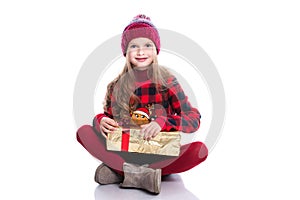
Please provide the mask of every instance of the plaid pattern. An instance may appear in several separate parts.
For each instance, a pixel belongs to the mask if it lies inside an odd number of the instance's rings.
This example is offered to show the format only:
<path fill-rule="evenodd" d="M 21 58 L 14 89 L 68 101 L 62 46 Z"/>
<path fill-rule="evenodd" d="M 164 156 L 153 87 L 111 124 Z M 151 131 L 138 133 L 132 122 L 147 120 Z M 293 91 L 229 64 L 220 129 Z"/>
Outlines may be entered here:
<path fill-rule="evenodd" d="M 168 86 L 166 89 L 161 92 L 157 91 L 156 84 L 148 80 L 140 82 L 136 82 L 136 87 L 135 94 L 139 97 L 140 101 L 137 107 L 145 107 L 149 105 L 149 104 L 154 106 L 154 111 L 150 114 L 150 118 L 158 123 L 162 127 L 162 131 L 180 131 L 188 133 L 195 132 L 199 128 L 200 124 L 200 120 L 201 116 L 198 110 L 191 105 L 181 86 L 177 81 L 176 77 L 172 76 L 167 80 Z M 115 98 L 111 95 L 111 101 L 108 107 L 103 109 L 107 112 L 97 115 L 94 120 L 94 125 L 99 123 L 104 116 L 109 116 L 107 117 L 113 118 L 112 111 L 112 107 L 116 105 Z"/>

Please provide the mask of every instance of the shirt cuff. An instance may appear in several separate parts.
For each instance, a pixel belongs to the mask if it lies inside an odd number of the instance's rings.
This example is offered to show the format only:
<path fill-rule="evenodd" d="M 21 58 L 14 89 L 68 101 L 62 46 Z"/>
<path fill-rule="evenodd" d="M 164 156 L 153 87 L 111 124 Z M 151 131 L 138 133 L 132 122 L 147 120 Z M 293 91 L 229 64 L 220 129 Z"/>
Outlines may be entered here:
<path fill-rule="evenodd" d="M 108 117 L 106 115 L 101 113 L 101 114 L 96 115 L 94 118 L 93 122 L 93 126 L 99 133 L 100 131 L 100 125 L 101 119 L 104 117 Z"/>
<path fill-rule="evenodd" d="M 154 121 L 158 123 L 162 130 L 164 129 L 166 122 L 166 117 L 157 117 Z"/>

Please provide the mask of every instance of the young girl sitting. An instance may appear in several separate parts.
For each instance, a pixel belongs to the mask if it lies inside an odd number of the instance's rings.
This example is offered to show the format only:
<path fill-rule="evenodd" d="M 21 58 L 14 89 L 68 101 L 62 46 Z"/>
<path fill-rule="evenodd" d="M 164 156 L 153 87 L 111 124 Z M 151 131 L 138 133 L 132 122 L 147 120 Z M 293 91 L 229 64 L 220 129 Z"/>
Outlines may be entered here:
<path fill-rule="evenodd" d="M 184 172 L 194 167 L 204 161 L 208 155 L 208 151 L 205 145 L 201 142 L 194 142 L 181 146 L 179 157 L 172 157 L 160 155 L 110 151 L 106 150 L 106 145 L 107 134 L 112 134 L 118 127 L 129 128 L 133 126 L 139 126 L 145 140 L 149 140 L 155 137 L 159 132 L 180 131 L 186 133 L 196 132 L 200 125 L 200 114 L 198 110 L 191 105 L 181 86 L 174 75 L 168 71 L 165 67 L 158 65 L 157 56 L 160 50 L 160 39 L 158 31 L 149 18 L 144 15 L 137 15 L 123 31 L 121 45 L 123 54 L 126 58 L 126 62 L 122 72 L 107 86 L 104 108 L 104 113 L 98 114 L 94 119 L 93 126 L 85 125 L 78 129 L 77 134 L 77 139 L 87 151 L 102 162 L 95 172 L 95 181 L 100 184 L 120 183 L 121 187 L 130 187 L 141 188 L 156 194 L 160 193 L 161 176 L 176 173 Z M 133 112 L 136 120 L 133 121 Z M 140 122 L 138 117 L 142 117 Z"/>

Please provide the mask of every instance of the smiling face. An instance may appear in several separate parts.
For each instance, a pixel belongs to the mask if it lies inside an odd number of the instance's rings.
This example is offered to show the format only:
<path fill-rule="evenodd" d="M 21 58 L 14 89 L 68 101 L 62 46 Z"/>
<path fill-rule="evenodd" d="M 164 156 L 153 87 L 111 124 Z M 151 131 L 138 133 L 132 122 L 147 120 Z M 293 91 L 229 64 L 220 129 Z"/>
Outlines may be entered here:
<path fill-rule="evenodd" d="M 148 117 L 144 115 L 143 114 L 138 112 L 134 112 L 132 115 L 132 117 L 131 117 L 133 122 L 137 125 L 148 124 L 150 122 Z"/>
<path fill-rule="evenodd" d="M 146 38 L 136 38 L 132 40 L 131 40 L 128 46 L 128 50 L 127 51 L 129 60 L 135 69 L 142 70 L 146 69 L 149 66 L 153 63 L 154 57 L 156 54 L 156 49 L 155 45 L 150 39 Z"/>

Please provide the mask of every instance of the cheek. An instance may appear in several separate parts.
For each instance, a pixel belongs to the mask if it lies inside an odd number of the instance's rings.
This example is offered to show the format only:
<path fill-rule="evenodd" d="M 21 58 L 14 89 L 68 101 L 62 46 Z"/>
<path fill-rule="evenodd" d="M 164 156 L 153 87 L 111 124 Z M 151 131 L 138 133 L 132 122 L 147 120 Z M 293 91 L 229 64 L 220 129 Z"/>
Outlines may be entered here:
<path fill-rule="evenodd" d="M 134 59 L 135 56 L 133 52 L 128 52 L 128 58 L 131 63 L 132 61 L 133 63 Z"/>
<path fill-rule="evenodd" d="M 150 54 L 149 57 L 152 63 L 154 60 L 154 55 L 152 54 Z"/>

